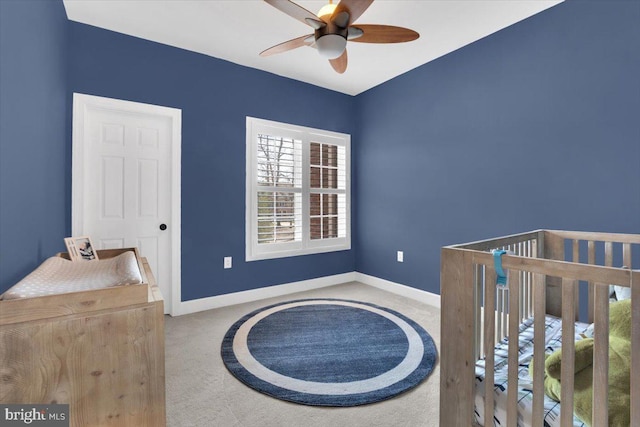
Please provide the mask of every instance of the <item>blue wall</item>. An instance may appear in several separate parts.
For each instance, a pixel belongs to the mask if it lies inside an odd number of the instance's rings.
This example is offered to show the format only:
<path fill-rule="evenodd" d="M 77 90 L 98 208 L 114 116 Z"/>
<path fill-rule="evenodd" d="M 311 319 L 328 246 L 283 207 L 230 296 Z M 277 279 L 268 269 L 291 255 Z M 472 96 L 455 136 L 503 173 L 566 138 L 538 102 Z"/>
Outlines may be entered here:
<path fill-rule="evenodd" d="M 408 73 L 354 98 L 194 53 L 67 21 L 61 1 L 0 1 L 0 13 L 0 291 L 9 287 L 51 254 L 64 248 L 62 238 L 70 233 L 71 146 L 70 127 L 71 93 L 77 92 L 176 107 L 183 110 L 182 182 L 183 300 L 187 300 L 356 270 L 438 294 L 440 246 L 538 228 L 561 228 L 639 233 L 640 227 L 640 43 L 640 4 L 636 2 L 580 2 L 571 0 Z M 245 119 L 248 115 L 353 134 L 353 251 L 244 263 Z M 222 257 L 234 256 L 234 269 L 222 270 Z M 405 250 L 405 263 L 395 263 L 395 250 Z M 211 187 L 224 183 L 216 193 Z"/>
<path fill-rule="evenodd" d="M 358 163 L 357 180 L 358 238 L 356 248 L 358 271 L 439 294 L 440 250 L 441 246 L 542 228 L 640 233 L 640 2 L 588 2 L 568 1 L 357 96 L 360 130 L 354 153 Z M 395 250 L 404 250 L 404 263 L 395 262 Z"/>
<path fill-rule="evenodd" d="M 46 256 L 64 249 L 63 239 L 70 231 L 70 150 L 68 120 L 70 107 L 67 86 L 67 19 L 62 3 L 43 1 L 1 0 L 0 5 L 0 263 L 0 292 L 9 287 L 38 265 Z"/>
<path fill-rule="evenodd" d="M 355 130 L 353 115 L 354 98 L 349 96 L 198 54 L 77 23 L 70 23 L 70 91 L 173 107 L 182 109 L 182 300 L 188 300 L 352 271 L 356 268 L 353 251 L 296 257 L 287 259 L 244 262 L 245 248 L 245 119 L 250 116 L 353 134 Z M 232 270 L 223 270 L 223 256 L 233 256 L 234 261 Z"/>

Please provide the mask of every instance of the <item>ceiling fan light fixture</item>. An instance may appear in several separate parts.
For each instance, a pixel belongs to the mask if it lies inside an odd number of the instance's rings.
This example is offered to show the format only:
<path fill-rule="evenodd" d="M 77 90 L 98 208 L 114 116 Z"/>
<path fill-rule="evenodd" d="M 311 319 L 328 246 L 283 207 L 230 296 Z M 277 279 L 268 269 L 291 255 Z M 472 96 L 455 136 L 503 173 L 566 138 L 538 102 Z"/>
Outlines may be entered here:
<path fill-rule="evenodd" d="M 337 5 L 330 2 L 322 7 L 319 11 L 317 15 L 320 19 L 321 18 L 325 16 L 331 17 L 335 10 L 337 6 Z"/>
<path fill-rule="evenodd" d="M 347 41 L 345 37 L 335 34 L 326 34 L 316 40 L 316 44 L 320 55 L 328 59 L 333 59 L 337 58 L 342 55 L 346 47 Z"/>

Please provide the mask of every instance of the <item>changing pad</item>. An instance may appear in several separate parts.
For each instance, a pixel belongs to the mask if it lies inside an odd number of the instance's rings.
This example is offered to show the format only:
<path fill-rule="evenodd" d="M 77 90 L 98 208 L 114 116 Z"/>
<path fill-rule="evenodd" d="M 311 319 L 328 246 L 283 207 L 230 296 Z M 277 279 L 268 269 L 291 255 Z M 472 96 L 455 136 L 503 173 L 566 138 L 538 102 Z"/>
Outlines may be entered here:
<path fill-rule="evenodd" d="M 89 261 L 71 261 L 58 257 L 52 257 L 47 259 L 36 269 L 2 295 L 3 300 L 50 295 L 96 289 L 129 284 L 139 284 L 143 282 L 134 252 L 128 251 L 115 257 L 101 260 Z"/>

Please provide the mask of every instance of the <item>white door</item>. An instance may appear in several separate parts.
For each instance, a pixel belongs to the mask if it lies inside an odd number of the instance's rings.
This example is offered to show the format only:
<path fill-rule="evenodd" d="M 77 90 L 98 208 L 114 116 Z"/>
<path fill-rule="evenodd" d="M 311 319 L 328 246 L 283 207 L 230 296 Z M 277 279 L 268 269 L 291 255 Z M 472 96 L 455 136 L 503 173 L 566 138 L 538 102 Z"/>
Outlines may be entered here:
<path fill-rule="evenodd" d="M 173 182 L 180 179 L 173 169 L 174 163 L 175 144 L 179 144 L 179 132 L 176 133 L 176 111 L 179 118 L 180 110 L 105 98 L 74 94 L 74 118 L 73 235 L 89 235 L 98 249 L 138 247 L 142 256 L 147 258 L 165 300 L 165 313 L 171 313 L 176 264 L 174 248 L 180 247 L 178 222 L 174 210 L 180 210 L 179 198 L 177 204 L 172 190 L 180 187 Z"/>

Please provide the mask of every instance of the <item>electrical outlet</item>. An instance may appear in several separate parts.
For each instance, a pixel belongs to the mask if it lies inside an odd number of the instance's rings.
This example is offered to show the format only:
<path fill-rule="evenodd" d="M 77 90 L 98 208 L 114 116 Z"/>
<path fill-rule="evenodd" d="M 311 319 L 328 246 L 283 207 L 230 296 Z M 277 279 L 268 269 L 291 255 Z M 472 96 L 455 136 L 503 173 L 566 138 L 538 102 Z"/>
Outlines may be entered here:
<path fill-rule="evenodd" d="M 228 256 L 230 257 L 224 257 L 224 269 L 231 269 L 232 267 L 232 257 Z"/>
<path fill-rule="evenodd" d="M 403 253 L 403 251 L 397 251 L 397 262 L 403 262 L 404 258 Z"/>

